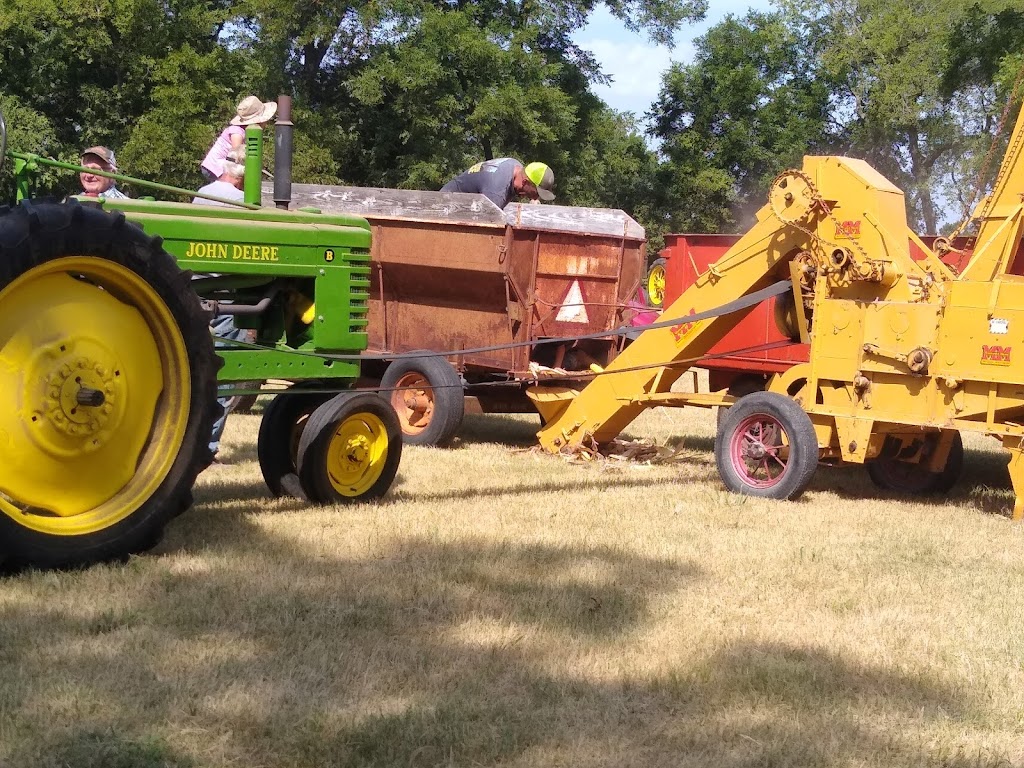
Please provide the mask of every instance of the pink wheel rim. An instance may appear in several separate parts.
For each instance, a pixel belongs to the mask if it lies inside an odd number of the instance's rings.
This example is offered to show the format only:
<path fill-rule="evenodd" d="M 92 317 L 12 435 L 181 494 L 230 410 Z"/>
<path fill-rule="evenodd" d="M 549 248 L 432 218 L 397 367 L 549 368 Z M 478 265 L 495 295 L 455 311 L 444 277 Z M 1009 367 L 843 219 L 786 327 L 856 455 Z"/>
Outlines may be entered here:
<path fill-rule="evenodd" d="M 788 437 L 781 423 L 772 416 L 765 414 L 755 414 L 744 419 L 732 434 L 730 440 L 730 456 L 733 467 L 742 482 L 751 488 L 762 489 L 771 488 L 782 480 L 788 470 L 789 450 Z"/>

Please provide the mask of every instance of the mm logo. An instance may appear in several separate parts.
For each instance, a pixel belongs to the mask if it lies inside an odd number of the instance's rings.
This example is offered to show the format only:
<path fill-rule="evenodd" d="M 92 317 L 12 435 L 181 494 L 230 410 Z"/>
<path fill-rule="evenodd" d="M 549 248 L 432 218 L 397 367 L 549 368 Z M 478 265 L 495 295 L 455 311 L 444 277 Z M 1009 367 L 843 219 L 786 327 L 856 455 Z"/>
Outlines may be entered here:
<path fill-rule="evenodd" d="M 681 347 L 686 338 L 694 331 L 698 324 L 697 322 L 685 322 L 670 327 L 669 329 L 673 336 L 678 347 Z M 692 307 L 688 313 L 693 316 L 696 312 Z"/>
<path fill-rule="evenodd" d="M 980 363 L 984 364 L 1009 366 L 1011 363 L 1011 355 L 1012 347 L 996 345 L 983 345 Z"/>
<path fill-rule="evenodd" d="M 840 239 L 853 239 L 860 238 L 861 234 L 861 220 L 848 220 L 846 221 L 837 221 L 836 224 L 835 238 Z"/>

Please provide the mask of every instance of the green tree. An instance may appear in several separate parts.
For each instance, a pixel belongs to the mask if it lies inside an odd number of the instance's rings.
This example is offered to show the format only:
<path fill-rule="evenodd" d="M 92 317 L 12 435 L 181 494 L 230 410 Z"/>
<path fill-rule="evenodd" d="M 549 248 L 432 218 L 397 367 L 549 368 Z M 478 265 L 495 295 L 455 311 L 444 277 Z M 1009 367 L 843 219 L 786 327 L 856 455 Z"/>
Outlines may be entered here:
<path fill-rule="evenodd" d="M 478 159 L 504 155 L 542 158 L 554 167 L 560 188 L 573 189 L 571 151 L 580 145 L 579 125 L 588 124 L 589 84 L 603 78 L 591 54 L 575 45 L 570 38 L 595 8 L 594 0 L 486 0 L 482 2 L 410 0 L 358 3 L 341 9 L 323 3 L 255 0 L 242 6 L 245 18 L 238 41 L 254 51 L 271 80 L 281 73 L 283 87 L 294 91 L 297 101 L 338 127 L 318 137 L 337 161 L 339 176 L 354 184 L 435 188 Z M 627 0 L 606 5 L 631 28 L 644 31 L 653 39 L 667 42 L 683 23 L 702 17 L 707 0 Z"/>
<path fill-rule="evenodd" d="M 948 162 L 943 188 L 946 198 L 954 203 L 956 214 L 966 216 L 991 182 L 1006 147 L 1016 114 L 1013 107 L 1019 107 L 1024 75 L 1024 10 L 1012 7 L 1006 2 L 985 2 L 970 6 L 948 37 L 948 56 L 941 87 L 944 96 L 955 103 L 964 135 L 964 148 Z M 1015 86 L 1018 100 L 1013 102 Z"/>
<path fill-rule="evenodd" d="M 0 96 L 0 112 L 2 112 L 7 130 L 7 148 L 42 155 L 60 155 L 60 149 L 53 126 L 46 117 L 23 103 L 19 98 L 12 96 Z M 62 180 L 60 173 L 44 169 L 35 180 L 35 193 L 46 194 L 60 189 Z M 0 200 L 13 200 L 15 196 L 14 176 L 10 172 L 11 160 L 0 157 L 0 162 L 4 165 L 5 173 L 0 174 Z M 65 160 L 74 160 L 64 157 Z"/>
<path fill-rule="evenodd" d="M 223 47 L 220 38 L 231 15 L 230 0 L 35 0 L 9 0 L 0 16 L 0 90 L 47 120 L 56 141 L 47 151 L 74 159 L 82 147 L 101 143 L 118 151 L 121 170 L 190 186 L 199 182 L 198 165 L 222 121 L 230 117 L 239 86 L 246 87 L 244 53 Z M 68 178 L 64 191 L 72 191 L 78 182 Z"/>
<path fill-rule="evenodd" d="M 818 76 L 836 84 L 833 111 L 847 123 L 848 152 L 864 158 L 906 192 L 911 223 L 923 232 L 937 232 L 947 216 L 946 205 L 977 165 L 978 147 L 992 140 L 988 132 L 1002 107 L 992 87 L 992 77 L 1010 46 L 1012 30 L 999 31 L 999 22 L 1019 18 L 1019 4 L 1010 0 L 909 0 L 900 4 L 881 0 L 784 0 L 789 25 L 798 30 L 813 61 L 820 61 Z M 968 47 L 957 36 L 967 30 L 975 33 Z M 998 43 L 986 53 L 980 53 L 991 41 Z"/>
<path fill-rule="evenodd" d="M 659 171 L 659 186 L 665 191 L 672 229 L 695 231 L 713 231 L 749 225 L 751 215 L 762 205 L 769 182 L 782 169 L 800 164 L 803 153 L 823 150 L 839 141 L 839 129 L 830 118 L 830 84 L 808 69 L 801 41 L 780 15 L 751 12 L 742 19 L 730 16 L 695 41 L 696 54 L 692 65 L 674 64 L 664 76 L 660 94 L 649 115 L 652 134 L 660 140 L 664 161 Z"/>

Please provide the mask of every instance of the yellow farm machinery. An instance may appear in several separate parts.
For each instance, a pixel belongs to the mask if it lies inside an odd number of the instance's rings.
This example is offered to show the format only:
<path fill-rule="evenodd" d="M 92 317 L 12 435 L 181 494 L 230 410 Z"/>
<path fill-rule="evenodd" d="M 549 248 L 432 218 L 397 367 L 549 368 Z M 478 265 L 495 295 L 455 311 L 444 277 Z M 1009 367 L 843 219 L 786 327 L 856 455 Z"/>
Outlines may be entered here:
<path fill-rule="evenodd" d="M 1010 454 L 1009 469 L 1016 497 L 1014 519 L 1024 514 L 1024 113 L 1020 114 L 991 192 L 972 212 L 979 228 L 973 253 L 959 275 L 939 259 L 952 245 L 939 239 L 931 250 L 908 227 L 903 193 L 863 161 L 844 157 L 806 157 L 802 167 L 778 175 L 753 227 L 662 314 L 678 320 L 647 330 L 583 389 L 540 385 L 529 392 L 546 422 L 538 436 L 544 448 L 554 453 L 609 443 L 645 409 L 658 406 L 730 406 L 715 441 L 716 462 L 723 482 L 734 492 L 790 500 L 805 490 L 819 461 L 866 464 L 874 482 L 887 489 L 915 493 L 949 490 L 962 464 L 962 431 L 995 436 Z M 784 324 L 791 337 L 810 344 L 810 359 L 770 378 L 764 391 L 736 398 L 723 393 L 674 393 L 671 386 L 742 318 L 743 297 L 788 294 L 792 299 Z M 911 245 L 924 253 L 924 259 L 912 259 Z"/>

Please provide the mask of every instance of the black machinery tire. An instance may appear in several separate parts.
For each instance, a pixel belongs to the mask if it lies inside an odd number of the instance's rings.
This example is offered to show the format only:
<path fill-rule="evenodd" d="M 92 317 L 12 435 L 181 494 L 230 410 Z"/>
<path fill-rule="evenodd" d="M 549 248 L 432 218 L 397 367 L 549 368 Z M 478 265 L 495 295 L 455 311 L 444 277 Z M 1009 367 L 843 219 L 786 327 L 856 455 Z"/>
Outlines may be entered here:
<path fill-rule="evenodd" d="M 761 376 L 740 376 L 731 383 L 727 390 L 727 394 L 737 399 L 756 392 L 764 391 L 766 382 Z M 730 406 L 720 406 L 717 409 L 716 422 L 718 428 L 720 430 Z"/>
<path fill-rule="evenodd" d="M 270 492 L 275 498 L 290 494 L 284 486 L 285 477 L 298 474 L 297 463 L 298 445 L 309 416 L 321 405 L 333 396 L 329 393 L 303 392 L 299 390 L 321 383 L 312 381 L 298 383 L 284 393 L 276 395 L 264 410 L 257 439 L 257 455 L 262 474 Z"/>
<path fill-rule="evenodd" d="M 460 429 L 464 417 L 465 407 L 463 382 L 454 367 L 440 356 L 427 356 L 403 358 L 392 362 L 385 371 L 380 384 L 382 394 L 394 407 L 401 427 L 405 444 L 421 446 L 444 446 L 450 443 Z"/>
<path fill-rule="evenodd" d="M 311 502 L 323 504 L 350 503 L 367 501 L 381 497 L 389 490 L 396 476 L 401 459 L 403 436 L 397 415 L 388 401 L 375 393 L 341 393 L 319 406 L 310 416 L 300 439 L 298 454 L 298 474 L 302 489 Z"/>
<path fill-rule="evenodd" d="M 31 285 L 44 286 L 57 279 L 71 307 L 83 307 L 118 318 L 126 306 L 138 318 L 150 351 L 144 354 L 113 321 L 95 325 L 105 336 L 94 343 L 107 346 L 113 359 L 130 361 L 125 373 L 142 368 L 141 360 L 157 358 L 165 381 L 156 399 L 154 411 L 139 410 L 141 374 L 115 379 L 106 404 L 126 415 L 106 422 L 99 408 L 87 438 L 58 428 L 65 423 L 60 401 L 40 399 L 60 375 L 68 385 L 69 366 L 89 377 L 87 346 L 94 338 L 58 314 L 50 315 L 42 303 L 27 323 L 48 323 L 45 332 L 68 358 L 61 368 L 36 365 L 20 373 L 26 380 L 21 402 L 5 405 L 31 416 L 32 426 L 24 424 L 25 451 L 35 451 L 31 441 L 43 434 L 72 448 L 44 469 L 41 459 L 32 458 L 30 472 L 63 474 L 57 486 L 71 498 L 98 496 L 94 505 L 63 518 L 10 492 L 6 497 L 23 511 L 19 516 L 0 511 L 0 559 L 6 567 L 66 568 L 125 558 L 156 545 L 166 524 L 192 504 L 191 490 L 198 474 L 211 460 L 208 444 L 216 413 L 216 373 L 220 365 L 208 327 L 208 318 L 191 286 L 190 274 L 181 270 L 156 237 L 150 237 L 120 214 L 70 200 L 63 202 L 24 202 L 12 209 L 0 209 L 0 295 L 0 319 L 22 301 L 33 302 Z M 127 441 L 139 448 L 138 458 L 120 487 L 94 470 L 98 462 L 117 461 L 119 453 Z M 5 330 L 0 325 L 0 351 L 17 335 L 37 332 L 15 320 Z M 97 362 L 95 372 L 101 378 L 120 376 L 122 371 L 108 371 Z M 189 396 L 184 398 L 178 385 L 188 381 Z M 46 378 L 27 381 L 35 373 Z M 64 297 L 53 296 L 54 306 Z"/>
<path fill-rule="evenodd" d="M 759 497 L 777 499 L 796 499 L 804 492 L 817 466 L 819 455 L 816 433 L 810 418 L 791 398 L 772 392 L 755 392 L 742 398 L 729 408 L 715 442 L 716 463 L 723 481 L 731 491 Z M 747 460 L 764 463 L 766 478 L 759 479 L 747 464 Z M 743 439 L 756 434 L 758 439 Z M 764 443 L 770 444 L 766 453 Z"/>
<path fill-rule="evenodd" d="M 958 481 L 963 469 L 964 451 L 961 435 L 957 432 L 951 445 L 946 464 L 942 470 L 937 472 L 930 472 L 920 463 L 905 462 L 891 457 L 883 456 L 867 463 L 866 470 L 875 487 L 896 493 L 912 495 L 941 494 L 948 493 Z"/>

